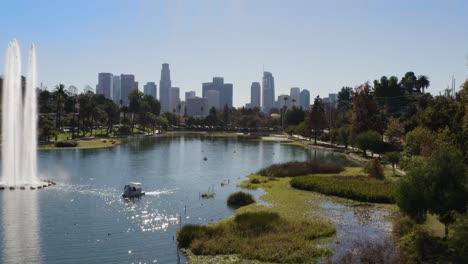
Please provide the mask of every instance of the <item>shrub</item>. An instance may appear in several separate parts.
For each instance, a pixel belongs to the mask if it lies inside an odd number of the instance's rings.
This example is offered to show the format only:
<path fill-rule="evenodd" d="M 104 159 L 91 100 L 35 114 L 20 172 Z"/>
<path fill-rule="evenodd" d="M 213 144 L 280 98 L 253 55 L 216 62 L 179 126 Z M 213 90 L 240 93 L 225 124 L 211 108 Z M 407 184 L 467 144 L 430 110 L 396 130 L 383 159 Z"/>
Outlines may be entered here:
<path fill-rule="evenodd" d="M 258 173 L 263 176 L 272 177 L 285 177 L 289 176 L 291 177 L 310 174 L 321 173 L 338 173 L 343 170 L 343 166 L 337 163 L 320 161 L 306 161 L 302 162 L 295 161 L 291 162 L 278 164 L 274 164 L 268 167 L 261 169 Z"/>
<path fill-rule="evenodd" d="M 208 232 L 208 227 L 204 226 L 189 224 L 184 226 L 178 231 L 177 236 L 177 241 L 179 246 L 183 248 L 184 248 L 188 247 L 195 238 L 205 236 Z"/>
<path fill-rule="evenodd" d="M 243 192 L 237 192 L 230 195 L 227 200 L 227 204 L 230 206 L 235 207 L 240 207 L 245 206 L 250 204 L 255 203 L 255 200 L 251 194 Z"/>
<path fill-rule="evenodd" d="M 240 233 L 242 233 L 245 235 L 257 235 L 261 233 L 272 231 L 276 224 L 280 221 L 280 217 L 278 213 L 272 212 L 247 212 L 245 213 L 239 214 L 235 216 L 234 220 Z"/>
<path fill-rule="evenodd" d="M 461 263 L 468 263 L 468 216 L 464 215 L 458 215 L 455 222 L 452 226 L 453 231 L 450 237 L 449 241 L 449 245 L 451 246 L 460 262 Z"/>
<path fill-rule="evenodd" d="M 260 184 L 261 182 L 258 178 L 254 178 L 250 180 L 250 183 L 255 184 Z"/>
<path fill-rule="evenodd" d="M 364 202 L 385 203 L 393 203 L 394 199 L 393 195 L 394 185 L 390 182 L 373 179 L 368 177 L 358 176 L 301 176 L 292 179 L 290 183 L 293 188 L 304 190 L 313 191 L 329 195 L 333 195 Z"/>
<path fill-rule="evenodd" d="M 123 125 L 119 127 L 118 132 L 119 135 L 128 135 L 132 134 L 132 131 L 130 126 L 128 125 Z"/>
<path fill-rule="evenodd" d="M 59 148 L 70 147 L 74 147 L 78 146 L 78 142 L 70 140 L 65 140 L 67 141 L 58 141 L 54 143 L 54 146 Z"/>
<path fill-rule="evenodd" d="M 377 179 L 384 179 L 384 172 L 382 167 L 378 159 L 377 158 L 373 158 L 375 159 L 371 160 L 369 165 L 368 168 L 369 177 L 371 177 Z"/>

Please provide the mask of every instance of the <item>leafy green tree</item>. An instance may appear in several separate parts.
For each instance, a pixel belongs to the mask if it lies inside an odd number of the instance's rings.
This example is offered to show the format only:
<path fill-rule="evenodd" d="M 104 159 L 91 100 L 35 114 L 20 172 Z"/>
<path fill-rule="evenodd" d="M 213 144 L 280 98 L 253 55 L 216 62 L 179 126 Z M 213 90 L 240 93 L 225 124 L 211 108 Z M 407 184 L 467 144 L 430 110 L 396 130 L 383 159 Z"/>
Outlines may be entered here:
<path fill-rule="evenodd" d="M 391 152 L 385 155 L 385 159 L 390 163 L 392 164 L 393 173 L 395 176 L 395 166 L 399 163 L 400 159 L 400 154 L 397 152 Z"/>
<path fill-rule="evenodd" d="M 424 94 L 424 90 L 430 86 L 430 82 L 428 77 L 424 75 L 419 75 L 417 80 L 416 81 L 416 88 L 421 94 L 421 89 L 423 94 Z"/>
<path fill-rule="evenodd" d="M 308 130 L 312 132 L 313 132 L 314 140 L 314 144 L 317 144 L 317 138 L 320 133 L 322 133 L 323 129 L 326 127 L 326 123 L 324 106 L 322 100 L 318 95 L 314 100 L 314 102 L 310 112 L 308 122 L 309 120 L 308 126 Z"/>
<path fill-rule="evenodd" d="M 380 131 L 382 130 L 382 122 L 380 114 L 378 110 L 377 105 L 374 100 L 373 93 L 368 83 L 366 83 L 357 87 L 353 95 L 353 112 L 352 121 L 353 131 L 358 134 L 365 132 L 369 130 Z"/>
<path fill-rule="evenodd" d="M 68 92 L 64 84 L 59 84 L 57 85 L 56 85 L 52 94 L 55 102 L 56 116 L 56 126 L 57 130 L 61 131 L 61 120 L 62 114 L 64 111 L 64 105 L 68 97 Z"/>
<path fill-rule="evenodd" d="M 286 127 L 292 125 L 297 125 L 304 121 L 305 117 L 305 113 L 302 109 L 295 106 L 294 105 L 291 109 L 287 110 L 284 119 L 284 123 Z"/>
<path fill-rule="evenodd" d="M 384 134 L 388 137 L 389 143 L 395 146 L 399 146 L 401 141 L 401 139 L 404 134 L 404 129 L 403 125 L 399 122 L 399 120 L 395 118 L 391 118 L 387 124 L 387 126 Z"/>
<path fill-rule="evenodd" d="M 339 127 L 345 125 L 347 125 L 351 123 L 351 117 L 353 101 L 353 89 L 350 87 L 342 87 L 342 89 L 338 92 L 337 113 L 337 120 L 336 125 Z"/>
<path fill-rule="evenodd" d="M 57 133 L 55 126 L 54 121 L 50 116 L 46 115 L 40 115 L 38 124 L 39 136 L 42 140 L 49 142 L 51 137 L 55 136 Z"/>
<path fill-rule="evenodd" d="M 468 203 L 468 171 L 461 152 L 452 146 L 448 145 L 443 145 L 436 151 L 434 151 L 427 161 L 412 167 L 401 181 L 397 191 L 397 203 L 401 210 L 420 223 L 425 220 L 427 212 L 437 215 L 439 220 L 445 225 L 445 234 L 448 235 L 448 225 L 454 221 L 454 212 L 465 213 Z"/>
<path fill-rule="evenodd" d="M 345 146 L 346 150 L 347 149 L 349 144 L 350 144 L 351 138 L 351 130 L 349 126 L 343 126 L 338 129 L 338 141 Z"/>
<path fill-rule="evenodd" d="M 363 152 L 364 157 L 367 157 L 367 153 L 366 155 L 367 150 L 371 150 L 372 152 L 376 152 L 380 150 L 382 145 L 381 141 L 380 136 L 377 132 L 373 131 L 367 131 L 363 133 L 362 133 L 357 136 L 357 145 Z"/>
<path fill-rule="evenodd" d="M 437 142 L 435 134 L 430 130 L 424 127 L 417 127 L 417 128 L 407 133 L 405 137 L 405 151 L 412 155 L 417 155 L 428 156 L 432 153 L 435 148 Z"/>

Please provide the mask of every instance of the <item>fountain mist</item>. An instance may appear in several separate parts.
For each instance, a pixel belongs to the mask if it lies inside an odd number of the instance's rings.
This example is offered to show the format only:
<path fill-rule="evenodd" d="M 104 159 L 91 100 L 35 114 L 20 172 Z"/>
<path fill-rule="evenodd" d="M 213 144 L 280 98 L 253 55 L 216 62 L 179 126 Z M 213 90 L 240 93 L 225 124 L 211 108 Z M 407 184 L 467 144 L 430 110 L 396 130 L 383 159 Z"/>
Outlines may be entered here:
<path fill-rule="evenodd" d="M 5 71 L 2 100 L 2 176 L 1 181 L 2 185 L 11 186 L 20 186 L 36 184 L 40 182 L 37 177 L 37 137 L 36 133 L 37 127 L 36 68 L 36 58 L 34 45 L 31 46 L 29 57 L 29 66 L 24 99 L 21 78 L 21 63 L 20 52 L 18 43 L 15 38 L 9 45 L 7 50 Z"/>

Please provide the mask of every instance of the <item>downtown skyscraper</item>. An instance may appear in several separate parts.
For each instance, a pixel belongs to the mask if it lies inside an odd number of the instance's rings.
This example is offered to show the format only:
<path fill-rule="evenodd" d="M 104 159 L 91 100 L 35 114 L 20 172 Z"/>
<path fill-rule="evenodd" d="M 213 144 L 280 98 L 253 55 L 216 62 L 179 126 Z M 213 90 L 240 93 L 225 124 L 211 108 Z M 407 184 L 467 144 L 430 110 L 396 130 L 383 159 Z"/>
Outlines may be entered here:
<path fill-rule="evenodd" d="M 161 106 L 161 112 L 172 112 L 171 99 L 171 85 L 170 72 L 169 65 L 168 63 L 164 63 L 163 65 L 162 63 L 161 76 L 159 88 L 160 94 L 159 98 Z"/>
<path fill-rule="evenodd" d="M 272 108 L 274 108 L 275 104 L 275 93 L 274 80 L 273 75 L 269 72 L 264 72 L 262 82 L 262 93 L 263 91 L 262 102 L 263 112 L 267 114 L 269 114 Z"/>
<path fill-rule="evenodd" d="M 253 108 L 255 107 L 260 108 L 261 106 L 261 87 L 259 82 L 252 82 L 251 87 L 251 96 L 250 107 Z"/>

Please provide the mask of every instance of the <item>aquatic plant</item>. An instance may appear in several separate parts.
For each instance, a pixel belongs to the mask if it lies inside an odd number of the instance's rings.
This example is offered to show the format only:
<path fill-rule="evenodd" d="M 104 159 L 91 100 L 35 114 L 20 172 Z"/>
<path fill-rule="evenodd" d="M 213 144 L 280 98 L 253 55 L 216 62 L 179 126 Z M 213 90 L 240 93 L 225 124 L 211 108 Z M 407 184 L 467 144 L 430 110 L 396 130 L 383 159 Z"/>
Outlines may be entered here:
<path fill-rule="evenodd" d="M 342 165 L 334 162 L 320 161 L 303 161 L 301 162 L 297 161 L 288 162 L 279 164 L 274 164 L 268 167 L 261 169 L 258 173 L 263 176 L 272 177 L 290 177 L 310 174 L 321 173 L 339 173 L 344 169 Z"/>
<path fill-rule="evenodd" d="M 228 197 L 227 202 L 228 205 L 234 207 L 240 207 L 245 206 L 256 202 L 255 201 L 254 197 L 251 194 L 240 191 L 232 194 Z"/>

